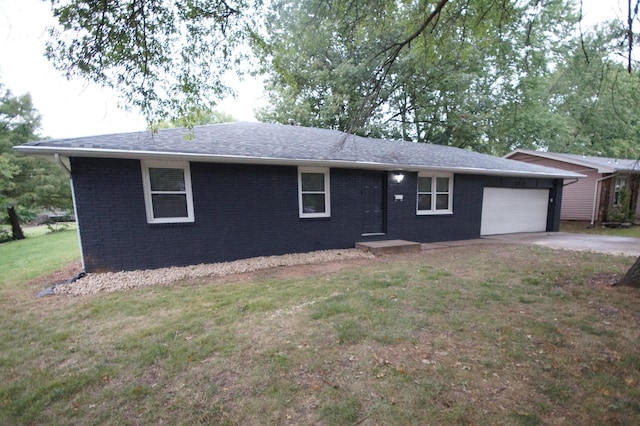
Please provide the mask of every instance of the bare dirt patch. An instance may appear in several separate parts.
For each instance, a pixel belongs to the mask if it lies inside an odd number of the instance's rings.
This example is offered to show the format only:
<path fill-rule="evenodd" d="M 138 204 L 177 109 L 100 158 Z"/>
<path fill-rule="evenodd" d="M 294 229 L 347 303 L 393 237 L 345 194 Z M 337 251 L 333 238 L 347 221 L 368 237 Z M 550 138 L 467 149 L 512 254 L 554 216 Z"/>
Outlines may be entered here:
<path fill-rule="evenodd" d="M 60 284 L 66 282 L 77 274 L 82 271 L 82 265 L 80 260 L 76 260 L 66 265 L 60 269 L 50 274 L 36 278 L 28 282 L 27 285 L 51 285 Z"/>
<path fill-rule="evenodd" d="M 600 273 L 592 276 L 587 280 L 587 285 L 592 287 L 605 288 L 609 288 L 621 279 L 621 275 L 618 274 Z"/>

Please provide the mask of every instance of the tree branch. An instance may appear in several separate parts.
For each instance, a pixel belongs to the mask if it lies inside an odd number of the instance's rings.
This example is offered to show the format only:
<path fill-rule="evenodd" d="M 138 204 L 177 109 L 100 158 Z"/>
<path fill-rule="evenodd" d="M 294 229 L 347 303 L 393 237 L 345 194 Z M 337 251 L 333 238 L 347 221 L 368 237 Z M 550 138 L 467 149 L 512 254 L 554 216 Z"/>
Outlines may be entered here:
<path fill-rule="evenodd" d="M 404 48 L 408 46 L 423 33 L 432 21 L 439 16 L 444 7 L 450 0 L 440 0 L 436 7 L 422 23 L 418 29 L 403 41 L 394 44 L 382 51 L 380 55 L 390 52 L 390 53 L 372 77 L 372 86 L 370 92 L 364 95 L 357 111 L 350 123 L 346 132 L 350 134 L 362 126 L 371 114 L 383 101 L 378 99 L 384 82 L 388 75 L 390 70 Z"/>

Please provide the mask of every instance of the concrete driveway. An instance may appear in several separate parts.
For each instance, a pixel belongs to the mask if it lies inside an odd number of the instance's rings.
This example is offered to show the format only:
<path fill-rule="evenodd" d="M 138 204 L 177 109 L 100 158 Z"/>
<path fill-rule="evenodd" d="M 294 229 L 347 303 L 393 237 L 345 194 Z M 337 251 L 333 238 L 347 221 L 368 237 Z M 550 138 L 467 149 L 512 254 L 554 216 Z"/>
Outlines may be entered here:
<path fill-rule="evenodd" d="M 606 236 L 602 235 L 581 234 L 558 232 L 541 232 L 539 233 L 526 233 L 486 236 L 481 238 L 498 241 L 516 243 L 540 245 L 556 249 L 561 249 L 579 251 L 589 251 L 593 252 L 617 255 L 632 256 L 636 257 L 640 256 L 640 238 Z"/>

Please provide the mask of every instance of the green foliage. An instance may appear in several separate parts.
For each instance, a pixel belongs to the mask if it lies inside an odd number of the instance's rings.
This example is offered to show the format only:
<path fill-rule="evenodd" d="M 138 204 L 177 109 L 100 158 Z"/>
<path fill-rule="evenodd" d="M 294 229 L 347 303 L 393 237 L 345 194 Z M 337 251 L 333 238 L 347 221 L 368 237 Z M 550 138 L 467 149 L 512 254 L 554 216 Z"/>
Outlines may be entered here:
<path fill-rule="evenodd" d="M 621 187 L 619 195 L 619 205 L 609 210 L 607 214 L 607 221 L 612 222 L 632 222 L 635 217 L 635 211 L 631 210 L 631 206 L 630 191 L 625 187 Z"/>
<path fill-rule="evenodd" d="M 14 152 L 12 147 L 19 144 L 38 139 L 37 132 L 40 126 L 40 116 L 33 106 L 30 94 L 15 96 L 0 84 L 0 210 L 5 211 L 8 207 L 16 206 L 23 220 L 35 210 L 44 208 L 53 209 L 57 208 L 70 209 L 72 204 L 68 177 L 54 162 L 40 158 L 24 156 Z"/>
<path fill-rule="evenodd" d="M 50 222 L 46 224 L 49 233 L 54 233 L 64 231 L 68 229 L 69 229 L 69 224 L 65 222 Z"/>
<path fill-rule="evenodd" d="M 447 2 L 428 29 L 416 34 L 432 10 L 420 2 L 338 1 L 305 0 L 300 2 L 273 2 L 266 20 L 265 35 L 253 44 L 269 77 L 267 81 L 268 106 L 258 113 L 259 120 L 285 123 L 291 117 L 302 125 L 341 129 L 361 134 L 450 145 L 500 155 L 517 148 L 539 149 L 627 158 L 638 158 L 640 83 L 636 76 L 628 74 L 618 58 L 625 53 L 619 42 L 626 35 L 619 23 L 583 29 L 581 37 L 576 30 L 577 10 L 574 2 L 561 0 L 543 2 L 471 0 L 464 2 Z M 398 50 L 402 42 L 411 38 L 411 42 Z M 352 128 L 358 121 L 365 121 L 361 127 Z"/>
<path fill-rule="evenodd" d="M 203 110 L 195 113 L 191 116 L 162 121 L 155 125 L 154 129 L 179 128 L 192 128 L 193 126 L 202 125 L 224 123 L 238 121 L 232 115 L 215 110 Z"/>
<path fill-rule="evenodd" d="M 548 95 L 544 91 L 548 69 L 557 60 L 575 21 L 571 8 L 563 1 L 546 2 L 543 8 L 538 3 L 518 2 L 503 2 L 498 6 L 495 2 L 483 0 L 446 4 L 435 22 L 402 50 L 383 80 L 379 78 L 381 61 L 392 61 L 389 55 L 402 41 L 411 38 L 429 14 L 422 3 L 369 1 L 361 2 L 340 1 L 328 3 L 316 0 L 307 0 L 293 5 L 289 2 L 274 3 L 267 21 L 265 43 L 258 44 L 256 49 L 266 67 L 271 67 L 268 83 L 269 106 L 258 115 L 264 121 L 286 122 L 287 118 L 293 118 L 301 124 L 350 130 L 365 134 L 451 145 L 494 153 L 503 153 L 510 144 L 525 143 L 530 146 L 542 146 L 547 137 L 555 134 L 561 123 L 553 123 L 545 109 Z M 362 128 L 352 130 L 351 125 L 364 113 L 370 113 Z M 374 108 L 363 112 L 362 106 L 370 101 Z"/>
<path fill-rule="evenodd" d="M 640 123 L 637 112 L 640 107 L 640 82 L 637 76 L 628 74 L 624 66 L 613 53 L 616 49 L 619 36 L 619 28 L 613 25 L 596 27 L 581 40 L 575 40 L 563 60 L 549 77 L 550 87 L 551 110 L 555 117 L 563 117 L 566 130 L 560 138 L 549 140 L 547 147 L 552 151 L 594 155 L 616 158 L 638 158 L 640 154 L 640 147 L 637 142 L 640 135 Z"/>
<path fill-rule="evenodd" d="M 386 8 L 395 8 L 395 3 L 389 1 L 387 6 L 380 4 L 356 4 L 348 5 L 341 2 L 331 3 L 311 0 L 299 2 L 273 2 L 271 11 L 265 19 L 268 31 L 261 43 L 255 45 L 265 67 L 273 70 L 267 83 L 269 101 L 274 107 L 258 113 L 258 118 L 263 121 L 286 123 L 290 117 L 301 125 L 346 130 L 352 117 L 357 113 L 363 95 L 367 90 L 368 79 L 375 71 L 376 64 L 371 60 L 381 46 L 370 42 L 383 34 L 390 41 L 395 32 L 385 24 Z M 375 25 L 373 20 L 378 13 L 382 21 Z M 362 20 L 356 25 L 350 25 L 357 16 Z"/>
<path fill-rule="evenodd" d="M 212 109 L 216 99 L 229 92 L 222 80 L 224 74 L 233 65 L 237 65 L 246 57 L 235 47 L 253 31 L 250 5 L 259 5 L 260 1 L 241 0 L 204 2 L 173 0 L 127 0 L 96 2 L 81 0 L 52 1 L 52 11 L 58 25 L 49 29 L 50 38 L 47 44 L 46 54 L 56 68 L 70 77 L 76 76 L 119 90 L 126 105 L 140 109 L 152 127 L 161 121 L 196 116 L 200 111 Z"/>
<path fill-rule="evenodd" d="M 52 2 L 52 11 L 59 24 L 50 30 L 47 55 L 61 72 L 119 89 L 127 107 L 140 108 L 152 128 L 168 126 L 192 126 L 203 122 L 202 111 L 212 111 L 216 99 L 228 92 L 221 78 L 229 69 L 246 70 L 248 54 L 241 44 L 250 42 L 260 61 L 260 70 L 267 73 L 268 107 L 257 113 L 260 120 L 285 123 L 291 118 L 302 125 L 345 130 L 365 135 L 445 144 L 500 155 L 518 147 L 632 158 L 638 157 L 638 79 L 628 74 L 620 58 L 629 56 L 626 23 L 576 30 L 578 3 L 572 0 L 522 1 L 467 0 L 438 2 L 325 0 L 273 1 L 263 13 L 261 0 L 240 0 L 221 2 L 199 2 L 175 0 L 123 0 L 108 2 L 66 1 Z"/>
<path fill-rule="evenodd" d="M 8 242 L 13 240 L 12 234 L 6 229 L 4 229 L 0 228 L 0 244 Z"/>

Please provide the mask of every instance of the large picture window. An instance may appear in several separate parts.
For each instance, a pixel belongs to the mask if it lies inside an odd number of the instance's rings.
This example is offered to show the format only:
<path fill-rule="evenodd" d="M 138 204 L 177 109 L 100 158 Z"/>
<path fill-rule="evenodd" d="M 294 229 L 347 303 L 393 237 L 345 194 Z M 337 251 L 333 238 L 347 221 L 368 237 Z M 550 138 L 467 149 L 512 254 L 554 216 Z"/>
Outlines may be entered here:
<path fill-rule="evenodd" d="M 329 169 L 323 168 L 298 168 L 298 175 L 299 203 L 299 215 L 302 218 L 317 217 L 330 217 L 330 212 Z"/>
<path fill-rule="evenodd" d="M 452 213 L 453 175 L 419 173 L 418 177 L 417 200 L 417 214 L 447 214 Z"/>
<path fill-rule="evenodd" d="M 170 223 L 193 222 L 194 218 L 189 164 L 182 162 L 142 162 L 144 195 L 148 223 Z"/>

